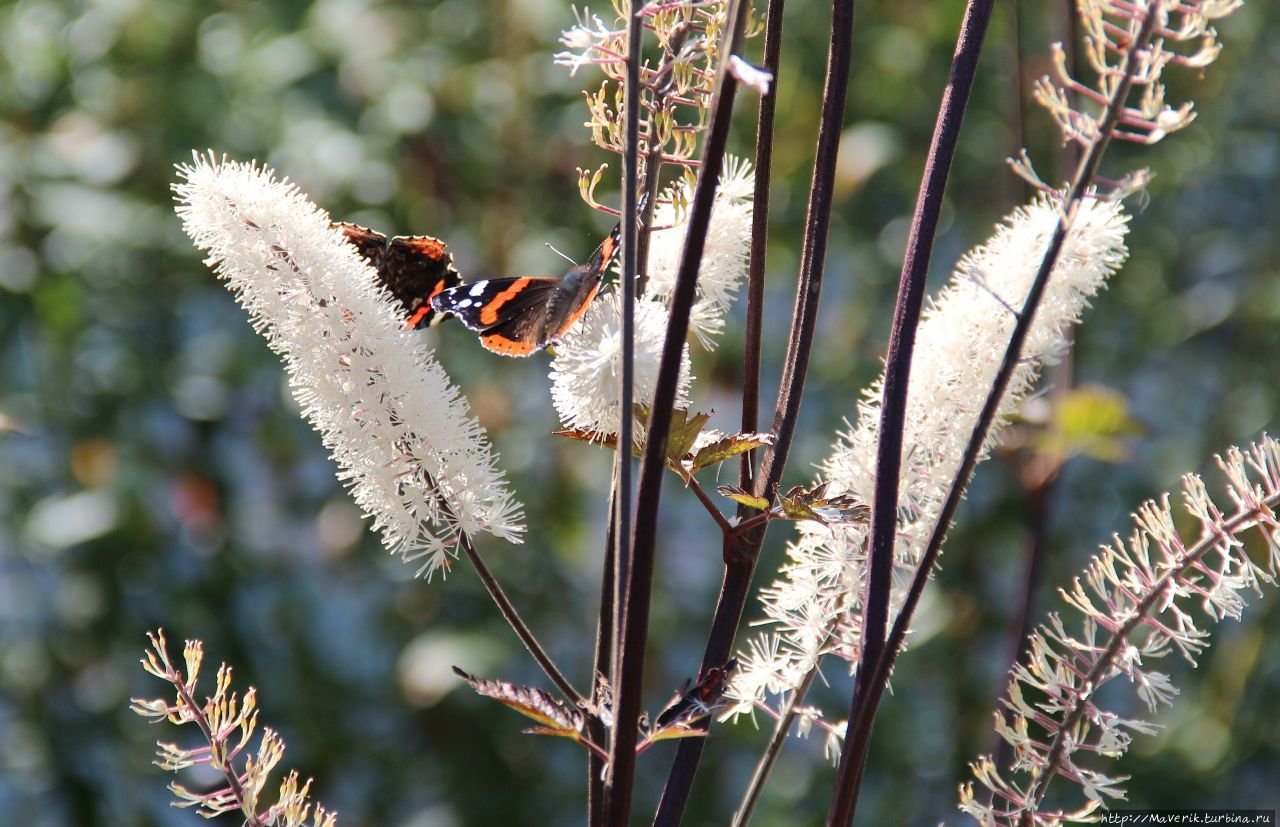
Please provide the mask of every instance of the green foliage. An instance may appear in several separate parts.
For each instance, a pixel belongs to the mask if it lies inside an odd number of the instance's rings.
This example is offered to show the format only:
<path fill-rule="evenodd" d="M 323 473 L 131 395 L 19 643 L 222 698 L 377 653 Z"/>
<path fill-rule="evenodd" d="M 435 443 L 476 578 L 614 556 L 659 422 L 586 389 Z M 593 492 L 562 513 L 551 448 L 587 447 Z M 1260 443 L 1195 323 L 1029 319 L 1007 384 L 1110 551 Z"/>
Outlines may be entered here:
<path fill-rule="evenodd" d="M 177 637 L 200 637 L 280 706 L 270 718 L 288 737 L 290 759 L 346 824 L 579 824 L 584 763 L 576 746 L 525 739 L 468 694 L 441 690 L 441 660 L 534 683 L 538 677 L 468 571 L 427 587 L 382 551 L 334 480 L 332 464 L 282 392 L 283 371 L 178 230 L 171 203 L 172 166 L 203 147 L 272 162 L 341 220 L 446 238 L 465 277 L 563 271 L 547 241 L 581 260 L 611 223 L 580 204 L 575 169 L 615 160 L 589 146 L 580 91 L 599 84 L 585 69 L 572 79 L 550 62 L 559 30 L 573 21 L 568 4 L 426 3 L 11 0 L 0 4 L 0 585 L 0 794 L 7 823 L 95 827 L 197 824 L 190 813 L 174 813 L 150 760 L 152 731 L 123 709 L 149 680 L 135 665 L 147 629 L 162 624 Z M 1075 363 L 1081 381 L 1106 384 L 1125 401 L 1083 396 L 1063 411 L 1049 450 L 1071 457 L 1055 495 L 1052 548 L 1082 554 L 1116 527 L 1116 516 L 1228 444 L 1247 442 L 1274 423 L 1280 400 L 1272 356 L 1280 349 L 1280 241 L 1276 234 L 1280 9 L 1255 1 L 1224 25 L 1225 52 L 1212 72 L 1170 95 L 1196 98 L 1200 122 L 1141 157 L 1157 173 L 1149 206 L 1134 219 L 1133 258 L 1081 327 Z M 788 486 L 806 483 L 863 386 L 878 371 L 909 214 L 962 6 L 961 2 L 858 4 L 858 44 L 817 345 Z M 953 818 L 953 789 L 968 757 L 988 747 L 989 715 L 1008 662 L 998 645 L 1022 568 L 1024 504 L 1014 476 L 983 469 L 949 549 L 927 623 L 902 661 L 878 733 L 860 823 L 929 823 Z M 530 622 L 558 653 L 586 651 L 585 606 L 594 603 L 611 454 L 546 438 L 554 426 L 542 361 L 500 362 L 445 328 L 429 334 L 495 442 L 537 526 L 525 548 L 487 556 Z M 1276 638 L 1244 625 L 1203 666 L 1204 689 L 1181 702 L 1148 770 L 1132 765 L 1131 799 L 1173 808 L 1220 801 L 1226 777 L 1232 805 L 1276 806 Z M 1057 10 L 1023 3 L 998 5 L 933 258 L 940 274 L 1025 193 L 1002 163 L 1024 141 L 1048 170 L 1058 143 L 1045 117 L 1016 103 L 1061 33 Z M 766 405 L 771 405 L 790 312 L 829 21 L 825 7 L 792 3 L 783 58 L 764 344 Z M 678 553 L 659 561 L 650 683 L 655 699 L 678 684 L 698 660 L 720 555 Z M 757 824 L 817 823 L 831 776 L 815 743 L 797 742 L 783 755 L 786 782 L 766 796 Z M 718 350 L 695 360 L 713 427 L 733 434 L 740 422 L 720 399 L 742 374 L 740 308 Z M 762 736 L 742 726 L 710 753 L 699 782 L 733 799 Z M 662 529 L 678 550 L 717 546 L 718 534 L 695 501 L 665 492 Z M 668 750 L 657 746 L 641 761 L 638 800 L 653 800 Z M 733 147 L 749 156 L 754 112 L 744 96 Z M 460 626 L 488 645 L 443 647 L 438 634 Z M 1057 584 L 1081 566 L 1078 558 L 1053 560 L 1043 582 Z M 836 673 L 812 700 L 825 705 L 848 687 Z M 708 823 L 724 801 L 696 803 L 687 823 Z M 762 565 L 778 566 L 785 526 L 776 526 Z M 901 796 L 902 778 L 927 780 L 913 801 Z M 1274 607 L 1249 621 L 1275 629 Z"/>

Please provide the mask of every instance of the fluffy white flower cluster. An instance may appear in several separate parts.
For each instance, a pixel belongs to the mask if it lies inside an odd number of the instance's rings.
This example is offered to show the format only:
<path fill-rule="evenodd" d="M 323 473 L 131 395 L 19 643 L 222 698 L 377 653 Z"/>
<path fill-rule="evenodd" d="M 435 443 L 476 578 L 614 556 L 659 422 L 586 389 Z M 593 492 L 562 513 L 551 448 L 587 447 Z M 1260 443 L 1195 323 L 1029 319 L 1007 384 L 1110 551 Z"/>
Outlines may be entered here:
<path fill-rule="evenodd" d="M 621 294 L 615 291 L 594 301 L 579 323 L 559 344 L 550 371 L 552 400 L 565 427 L 603 435 L 617 434 L 619 430 L 619 380 L 622 362 L 621 312 L 623 301 Z M 635 303 L 634 400 L 642 405 L 653 398 L 669 317 L 664 304 L 639 298 Z M 687 348 L 682 355 L 681 375 L 677 388 L 676 407 L 688 406 L 691 379 L 690 362 Z"/>
<path fill-rule="evenodd" d="M 254 326 L 284 360 L 296 400 L 339 466 L 339 474 L 390 550 L 422 563 L 419 572 L 429 575 L 446 565 L 459 535 L 483 531 L 520 543 L 523 514 L 508 489 L 482 431 L 459 392 L 426 347 L 403 328 L 390 297 L 378 287 L 375 273 L 330 225 L 329 217 L 291 183 L 278 180 L 270 170 L 209 155 L 179 167 L 180 182 L 174 186 L 185 231 L 251 316 Z"/>
<path fill-rule="evenodd" d="M 691 314 L 690 329 L 704 348 L 714 349 L 716 336 L 723 330 L 724 318 L 747 274 L 754 203 L 754 171 L 749 161 L 727 155 L 717 191 L 697 284 L 697 298 Z M 688 212 L 681 207 L 692 200 L 692 187 L 688 181 L 681 181 L 670 189 L 668 198 L 655 208 L 654 226 L 660 228 L 652 232 L 648 280 L 646 298 L 666 300 L 675 284 L 687 230 Z"/>
<path fill-rule="evenodd" d="M 572 76 L 581 66 L 615 64 L 623 62 L 620 55 L 626 54 L 624 32 L 610 29 L 599 16 L 594 14 L 585 6 L 580 10 L 575 6 L 572 8 L 576 21 L 574 26 L 561 33 L 560 42 L 566 46 L 567 50 L 555 53 L 552 58 L 556 64 L 568 67 Z"/>
<path fill-rule="evenodd" d="M 904 436 L 892 613 L 897 611 L 928 539 L 1001 360 L 1016 316 L 1033 281 L 1059 215 L 1057 202 L 1042 198 L 1010 215 L 993 237 L 961 259 L 948 286 L 930 303 L 919 328 L 914 354 Z M 790 690 L 828 652 L 855 661 L 860 650 L 860 593 L 865 571 L 865 524 L 826 528 L 805 522 L 801 537 L 790 546 L 784 576 L 762 591 L 766 615 L 776 626 L 776 638 L 755 644 L 739 657 L 742 665 L 732 690 L 736 712 L 747 712 L 768 693 Z M 1017 367 L 987 439 L 987 449 L 995 441 L 1002 421 L 1018 407 L 1044 364 L 1056 358 L 1089 299 L 1121 265 L 1126 256 L 1127 217 L 1118 202 L 1086 200 L 1077 214 L 1026 342 L 1023 362 Z M 857 426 L 841 437 L 821 470 L 830 494 L 847 493 L 865 502 L 872 501 L 882 380 L 869 387 L 858 405 Z"/>
<path fill-rule="evenodd" d="M 553 401 L 564 427 L 605 435 L 617 433 L 621 358 L 621 298 L 616 293 L 596 300 L 578 325 L 558 344 L 550 375 Z M 747 273 L 753 206 L 754 174 L 748 162 L 728 157 L 713 209 L 697 284 L 697 300 L 691 312 L 690 328 L 704 347 L 711 348 L 724 323 L 723 319 Z M 692 194 L 684 181 L 670 189 L 670 199 L 656 208 L 650 246 L 649 279 L 644 295 L 636 300 L 634 399 L 642 404 L 652 399 L 667 326 L 667 300 L 675 282 L 686 234 L 688 213 L 677 205 L 687 204 Z M 686 349 L 677 392 L 677 407 L 688 406 L 692 377 Z"/>

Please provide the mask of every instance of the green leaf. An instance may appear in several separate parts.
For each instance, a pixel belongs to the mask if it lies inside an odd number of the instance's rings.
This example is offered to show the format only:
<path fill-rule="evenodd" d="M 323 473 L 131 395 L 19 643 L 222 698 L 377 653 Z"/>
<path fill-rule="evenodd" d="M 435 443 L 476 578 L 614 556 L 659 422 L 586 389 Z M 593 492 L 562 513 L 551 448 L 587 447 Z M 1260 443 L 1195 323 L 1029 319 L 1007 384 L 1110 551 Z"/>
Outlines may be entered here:
<path fill-rule="evenodd" d="M 755 496 L 736 486 L 723 485 L 716 488 L 717 492 L 726 497 L 732 500 L 748 507 L 763 511 L 769 509 L 769 502 L 766 498 Z"/>
<path fill-rule="evenodd" d="M 1036 446 L 1040 452 L 1059 457 L 1064 461 L 1074 456 L 1082 455 L 1104 462 L 1121 462 L 1129 456 L 1128 440 L 1143 433 L 1143 426 L 1129 415 L 1127 399 L 1117 391 L 1100 385 L 1088 385 L 1065 392 L 1056 404 L 1048 429 L 1039 436 Z"/>
<path fill-rule="evenodd" d="M 746 452 L 772 443 L 773 439 L 771 434 L 741 433 L 725 436 L 700 448 L 697 452 L 692 461 L 690 470 L 695 472 L 719 463 Z"/>
<path fill-rule="evenodd" d="M 690 418 L 688 409 L 675 409 L 673 413 L 667 448 L 667 455 L 677 462 L 683 459 L 690 451 L 695 441 L 710 417 L 710 413 L 699 413 Z"/>
<path fill-rule="evenodd" d="M 796 496 L 780 496 L 778 504 L 785 518 L 793 520 L 813 520 L 819 522 L 824 522 L 809 505 L 801 494 Z"/>

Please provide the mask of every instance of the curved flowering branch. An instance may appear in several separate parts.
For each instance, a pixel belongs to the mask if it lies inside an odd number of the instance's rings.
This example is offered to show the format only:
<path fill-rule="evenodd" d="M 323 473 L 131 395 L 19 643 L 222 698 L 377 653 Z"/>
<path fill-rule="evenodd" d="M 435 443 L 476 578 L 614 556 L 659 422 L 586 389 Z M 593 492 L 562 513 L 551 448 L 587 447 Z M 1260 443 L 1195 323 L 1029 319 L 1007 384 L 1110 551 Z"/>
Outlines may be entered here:
<path fill-rule="evenodd" d="M 1202 479 L 1195 474 L 1183 477 L 1183 511 L 1198 523 L 1200 536 L 1191 543 L 1176 529 L 1168 495 L 1145 504 L 1134 514 L 1135 529 L 1126 542 L 1117 537 L 1095 557 L 1081 579 L 1060 593 L 1070 609 L 1082 615 L 1080 631 L 1073 634 L 1057 613 L 1032 636 L 1026 660 L 1015 668 L 1004 705 L 1008 714 L 996 713 L 996 732 L 1014 748 L 1013 772 L 1027 776 L 1023 783 L 1008 781 L 985 755 L 972 765 L 977 781 L 995 795 L 990 805 L 977 800 L 972 783 L 962 785 L 960 807 L 986 825 L 1055 824 L 1105 806 L 1105 798 L 1122 798 L 1121 780 L 1082 765 L 1081 757 L 1119 758 L 1126 752 L 1134 732 L 1153 733 L 1156 726 L 1141 718 L 1126 718 L 1103 708 L 1096 700 L 1102 687 L 1119 677 L 1127 678 L 1150 713 L 1177 694 L 1167 674 L 1151 669 L 1148 662 L 1177 650 L 1190 664 L 1209 644 L 1209 633 L 1198 625 L 1202 615 L 1214 622 L 1242 617 L 1245 590 L 1260 594 L 1262 582 L 1275 585 L 1280 566 L 1280 523 L 1275 512 L 1280 503 L 1280 443 L 1268 437 L 1244 451 L 1232 447 L 1217 463 L 1225 476 L 1231 509 L 1225 512 L 1212 500 Z M 1081 786 L 1087 802 L 1073 814 L 1038 810 L 1054 777 L 1063 777 Z M 1244 535 L 1255 530 L 1267 549 L 1265 563 L 1256 563 L 1245 549 Z"/>
<path fill-rule="evenodd" d="M 285 744 L 277 733 L 264 727 L 256 754 L 245 751 L 252 740 L 258 719 L 255 690 L 251 687 L 241 698 L 231 691 L 232 668 L 223 663 L 218 669 L 215 693 L 202 704 L 196 701 L 196 689 L 204 652 L 201 641 L 187 640 L 184 649 L 185 672 L 177 669 L 170 659 L 163 630 L 147 634 L 152 646 L 141 662 L 147 672 L 169 683 L 176 692 L 175 700 L 133 698 L 130 710 L 154 722 L 166 721 L 178 725 L 194 723 L 208 746 L 186 750 L 168 742 L 157 742 L 159 760 L 154 764 L 173 773 L 202 763 L 223 774 L 227 786 L 205 793 L 197 793 L 173 781 L 168 787 L 175 796 L 174 807 L 193 807 L 207 819 L 229 812 L 241 812 L 248 827 L 336 827 L 336 814 L 309 802 L 311 779 L 299 785 L 297 772 L 291 770 L 281 783 L 276 803 L 260 810 L 260 800 L 271 773 L 283 756 Z"/>
<path fill-rule="evenodd" d="M 638 14 L 645 29 L 653 33 L 661 50 L 657 64 L 638 66 L 644 96 L 638 103 L 645 113 L 638 124 L 640 132 L 641 158 L 648 167 L 646 176 L 654 173 L 658 164 L 697 167 L 698 136 L 706 130 L 720 59 L 720 43 L 728 18 L 729 0 L 708 0 L 704 2 L 647 3 Z M 607 78 L 596 92 L 584 93 L 590 118 L 586 123 L 597 146 L 623 156 L 627 152 L 620 85 L 627 67 L 627 3 L 614 2 L 617 21 L 611 26 L 587 9 L 574 9 L 576 24 L 563 32 L 560 40 L 567 48 L 553 56 L 556 63 L 569 68 L 571 73 L 584 66 L 597 66 Z M 758 91 L 766 89 L 773 76 L 745 63 L 735 55 L 730 65 L 735 77 Z M 759 27 L 748 23 L 746 37 L 754 36 Z M 647 182 L 656 186 L 656 177 Z"/>
<path fill-rule="evenodd" d="M 254 324 L 284 361 L 303 416 L 319 430 L 357 504 L 372 518 L 386 546 L 409 561 L 423 559 L 419 572 L 428 576 L 447 567 L 459 534 L 489 533 L 512 542 L 521 542 L 523 514 L 508 488 L 479 424 L 470 414 L 466 402 L 430 352 L 403 328 L 389 296 L 377 286 L 375 273 L 330 225 L 329 218 L 293 185 L 276 179 L 271 170 L 217 158 L 210 153 L 178 168 L 181 182 L 174 186 L 184 229 L 252 318 Z"/>
<path fill-rule="evenodd" d="M 1112 138 L 1150 145 L 1191 124 L 1195 118 L 1193 102 L 1188 101 L 1175 108 L 1167 104 L 1161 76 L 1168 64 L 1201 69 L 1213 63 L 1222 49 L 1211 23 L 1241 8 L 1242 0 L 1182 0 L 1170 2 L 1123 0 L 1085 0 L 1076 4 L 1084 33 L 1080 50 L 1096 76 L 1093 86 L 1071 76 L 1062 44 L 1051 47 L 1055 78 L 1044 76 L 1036 81 L 1032 96 L 1054 116 L 1064 140 L 1088 149 L 1100 140 Z M 1150 177 L 1143 170 L 1108 183 L 1115 197 L 1142 188 Z M 1051 189 L 1035 173 L 1026 154 L 1011 162 L 1015 171 L 1040 189 Z M 1135 42 L 1148 40 L 1142 31 L 1149 13 L 1156 15 L 1150 27 L 1150 46 L 1134 49 Z M 1107 125 L 1115 97 L 1123 84 L 1124 91 L 1114 112 L 1114 124 Z M 1131 69 L 1128 64 L 1132 56 L 1136 61 Z M 1136 99 L 1130 103 L 1131 93 L 1137 92 Z"/>

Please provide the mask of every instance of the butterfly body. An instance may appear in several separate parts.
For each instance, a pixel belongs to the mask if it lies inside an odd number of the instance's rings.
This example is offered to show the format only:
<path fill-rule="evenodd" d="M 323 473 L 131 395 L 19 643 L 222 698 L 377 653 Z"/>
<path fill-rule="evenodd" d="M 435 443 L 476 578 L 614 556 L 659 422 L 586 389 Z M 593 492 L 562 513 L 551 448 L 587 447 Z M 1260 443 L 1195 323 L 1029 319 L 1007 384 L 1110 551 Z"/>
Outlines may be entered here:
<path fill-rule="evenodd" d="M 482 280 L 445 289 L 430 300 L 437 315 L 454 315 L 468 328 L 479 333 L 482 346 L 501 355 L 520 357 L 527 356 L 560 339 L 584 313 L 599 290 L 604 273 L 615 257 L 619 246 L 620 229 L 616 228 L 595 252 L 587 264 L 575 266 L 562 279 L 527 276 Z"/>
<path fill-rule="evenodd" d="M 397 236 L 389 239 L 382 233 L 351 223 L 336 223 L 332 226 L 340 231 L 377 273 L 379 282 L 398 302 L 404 314 L 406 328 L 421 328 L 435 325 L 447 317 L 448 313 L 439 313 L 432 307 L 431 298 L 450 288 L 461 284 L 461 277 L 453 266 L 452 257 L 443 241 L 429 236 Z"/>

